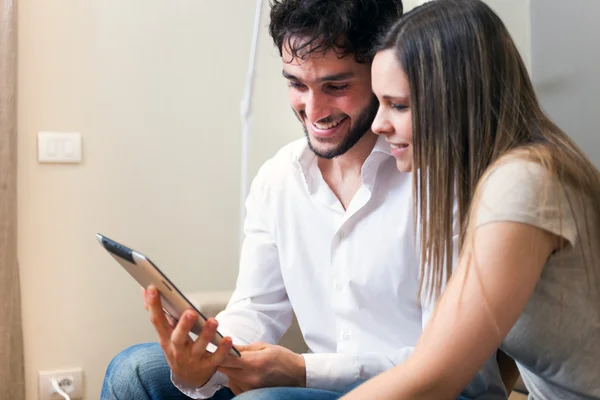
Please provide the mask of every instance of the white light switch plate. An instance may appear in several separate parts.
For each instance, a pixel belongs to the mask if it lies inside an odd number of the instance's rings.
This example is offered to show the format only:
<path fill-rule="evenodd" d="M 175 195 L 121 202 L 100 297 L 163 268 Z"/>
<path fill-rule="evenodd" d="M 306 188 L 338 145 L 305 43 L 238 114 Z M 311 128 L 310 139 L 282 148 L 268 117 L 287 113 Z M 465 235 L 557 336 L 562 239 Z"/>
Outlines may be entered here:
<path fill-rule="evenodd" d="M 80 133 L 45 132 L 39 132 L 38 137 L 38 161 L 41 163 L 80 163 L 82 159 L 82 139 Z"/>

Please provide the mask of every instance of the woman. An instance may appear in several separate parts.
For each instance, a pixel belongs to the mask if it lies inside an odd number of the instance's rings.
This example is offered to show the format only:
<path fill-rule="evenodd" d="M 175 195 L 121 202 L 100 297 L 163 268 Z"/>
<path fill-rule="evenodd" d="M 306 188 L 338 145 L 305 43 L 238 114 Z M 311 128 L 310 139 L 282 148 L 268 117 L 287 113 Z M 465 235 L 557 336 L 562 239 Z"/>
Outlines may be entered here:
<path fill-rule="evenodd" d="M 537 100 L 526 69 L 504 25 L 489 7 L 477 0 L 434 0 L 410 12 L 390 30 L 372 66 L 373 88 L 381 104 L 372 129 L 390 142 L 399 170 L 414 173 L 415 208 L 421 220 L 417 227 L 421 240 L 423 294 L 435 299 L 445 286 L 433 316 L 408 361 L 358 387 L 343 399 L 454 399 L 498 346 L 516 361 L 526 385 L 534 399 L 600 399 L 600 173 L 566 135 L 544 115 Z M 452 269 L 453 210 L 455 199 L 458 207 L 459 262 L 447 284 L 444 278 Z"/>

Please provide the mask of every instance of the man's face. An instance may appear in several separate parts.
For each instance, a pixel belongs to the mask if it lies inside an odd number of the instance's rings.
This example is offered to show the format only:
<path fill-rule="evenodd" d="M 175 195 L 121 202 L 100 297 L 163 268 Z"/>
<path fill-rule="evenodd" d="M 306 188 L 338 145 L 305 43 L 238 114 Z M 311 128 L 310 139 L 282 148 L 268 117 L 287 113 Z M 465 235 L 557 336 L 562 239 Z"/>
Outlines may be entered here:
<path fill-rule="evenodd" d="M 377 111 L 378 103 L 371 90 L 371 69 L 369 64 L 359 64 L 351 54 L 341 59 L 334 51 L 311 54 L 307 57 L 293 58 L 288 49 L 284 47 L 283 56 L 283 75 L 288 80 L 290 103 L 297 117 L 303 125 L 310 148 L 317 156 L 330 159 L 346 153 L 369 129 Z"/>

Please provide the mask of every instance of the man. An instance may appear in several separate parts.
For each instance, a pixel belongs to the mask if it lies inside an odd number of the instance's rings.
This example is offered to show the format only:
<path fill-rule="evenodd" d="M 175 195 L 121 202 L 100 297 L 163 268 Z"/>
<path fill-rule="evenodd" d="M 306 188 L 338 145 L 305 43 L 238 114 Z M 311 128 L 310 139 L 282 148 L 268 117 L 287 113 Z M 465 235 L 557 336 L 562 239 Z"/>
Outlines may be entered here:
<path fill-rule="evenodd" d="M 288 81 L 290 103 L 306 134 L 306 138 L 289 144 L 263 165 L 254 181 L 246 204 L 245 237 L 236 289 L 226 310 L 210 321 L 195 344 L 188 339 L 188 332 L 195 319 L 193 313 L 184 317 L 174 329 L 168 324 L 154 290 L 145 293 L 145 303 L 160 339 L 160 345 L 140 345 L 126 350 L 114 359 L 108 369 L 102 395 L 103 399 L 199 398 L 229 399 L 238 393 L 255 398 L 334 399 L 358 383 L 384 371 L 407 359 L 429 314 L 418 302 L 419 264 L 413 232 L 411 175 L 398 173 L 389 146 L 369 129 L 379 106 L 371 90 L 370 66 L 378 36 L 403 13 L 401 0 L 279 0 L 272 3 L 270 33 L 283 59 L 283 75 Z M 294 312 L 310 352 L 300 355 L 275 345 L 291 324 Z M 472 397 L 487 393 L 489 398 L 506 398 L 496 367 L 491 365 L 492 374 L 472 384 Z M 228 339 L 212 354 L 205 349 L 218 324 L 218 331 L 231 337 L 243 356 L 239 360 L 226 355 L 232 344 Z M 280 387 L 256 392 L 253 388 Z"/>

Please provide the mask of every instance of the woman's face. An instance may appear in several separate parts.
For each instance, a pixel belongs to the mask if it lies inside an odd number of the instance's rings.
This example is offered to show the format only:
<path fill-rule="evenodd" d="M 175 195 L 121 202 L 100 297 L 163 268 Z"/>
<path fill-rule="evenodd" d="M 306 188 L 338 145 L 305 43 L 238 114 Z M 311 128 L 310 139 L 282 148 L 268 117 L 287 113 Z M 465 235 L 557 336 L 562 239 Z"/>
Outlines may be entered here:
<path fill-rule="evenodd" d="M 401 67 L 393 50 L 383 50 L 376 55 L 372 64 L 372 88 L 380 103 L 376 117 L 372 125 L 373 132 L 379 135 L 383 135 L 390 144 L 392 155 L 396 158 L 397 168 L 402 172 L 411 172 L 413 168 L 413 138 L 409 83 L 404 72 Z"/>

